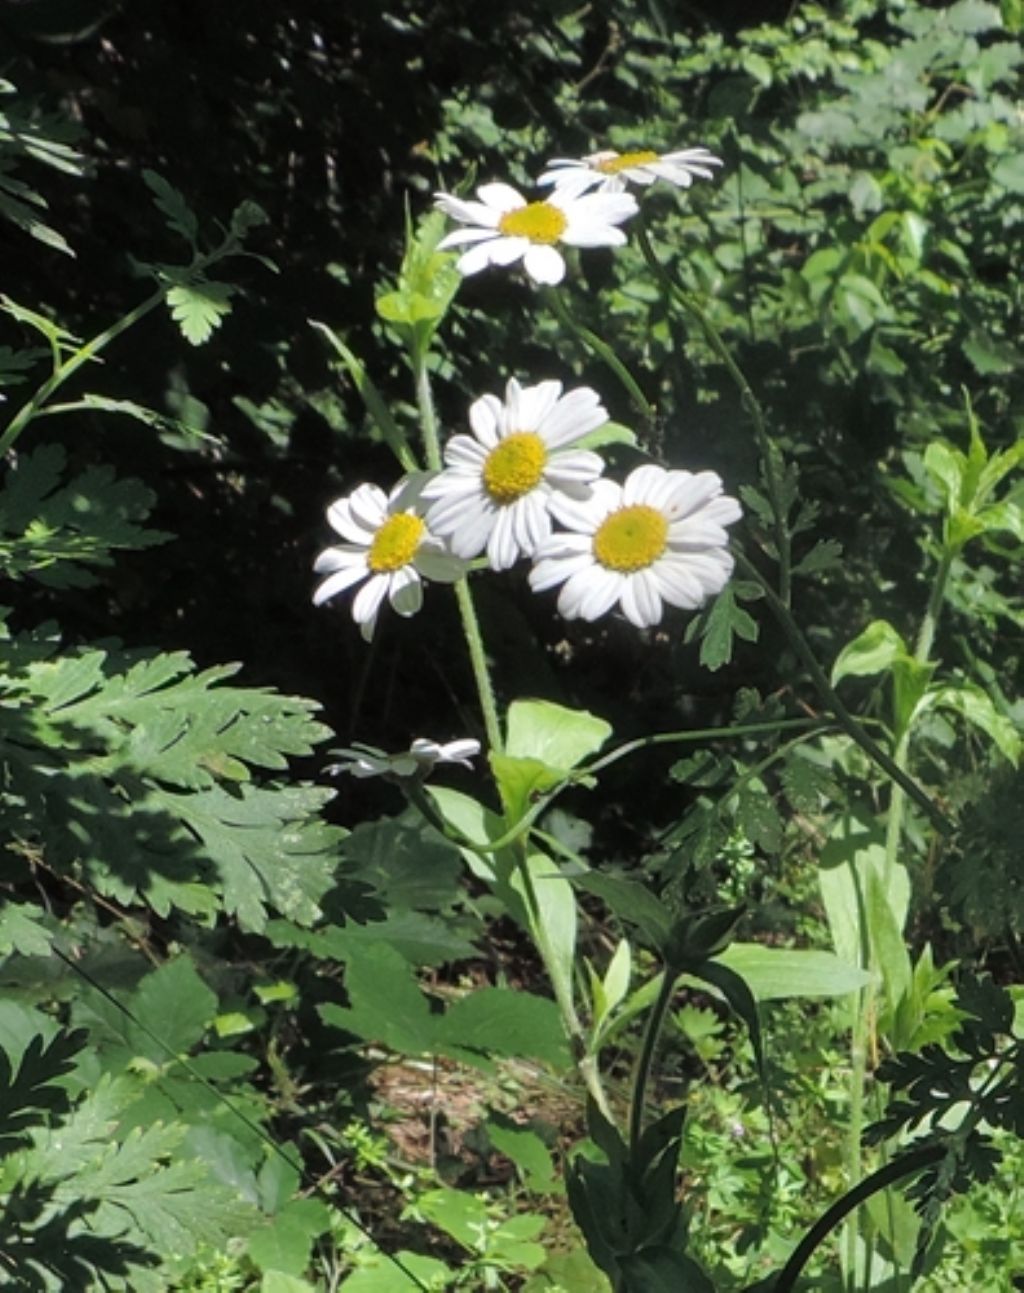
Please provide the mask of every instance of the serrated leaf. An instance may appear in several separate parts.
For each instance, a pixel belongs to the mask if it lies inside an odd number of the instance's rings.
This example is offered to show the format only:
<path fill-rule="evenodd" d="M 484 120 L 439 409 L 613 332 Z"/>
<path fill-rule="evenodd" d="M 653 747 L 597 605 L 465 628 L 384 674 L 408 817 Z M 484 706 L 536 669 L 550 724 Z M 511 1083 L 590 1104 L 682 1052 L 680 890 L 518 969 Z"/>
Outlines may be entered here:
<path fill-rule="evenodd" d="M 787 757 L 781 773 L 781 779 L 786 796 L 793 807 L 802 812 L 814 812 L 820 809 L 822 800 L 835 792 L 835 786 L 829 770 L 797 750 Z"/>
<path fill-rule="evenodd" d="M 783 830 L 781 817 L 771 797 L 764 791 L 748 786 L 741 790 L 738 798 L 737 819 L 748 839 L 755 845 L 772 854 L 777 853 L 781 847 Z"/>
<path fill-rule="evenodd" d="M 221 904 L 251 930 L 263 927 L 269 906 L 303 924 L 317 919 L 319 898 L 329 887 L 340 833 L 318 818 L 332 791 L 296 784 L 279 786 L 254 784 L 253 768 L 285 769 L 289 754 L 311 751 L 327 731 L 311 719 L 315 703 L 265 691 L 221 686 L 236 665 L 195 674 L 185 653 L 136 658 L 86 650 L 80 654 L 33 661 L 0 682 L 9 731 L 17 715 L 18 740 L 4 745 L 8 769 L 7 828 L 43 843 L 51 866 L 80 866 L 100 894 L 126 904 L 143 900 L 163 916 L 175 908 L 209 917 Z"/>
<path fill-rule="evenodd" d="M 156 172 L 144 168 L 141 177 L 154 195 L 154 203 L 167 219 L 168 227 L 187 241 L 191 246 L 195 246 L 198 224 L 196 216 L 186 202 L 181 193 Z"/>
<path fill-rule="evenodd" d="M 231 310 L 230 299 L 235 290 L 231 285 L 204 280 L 174 285 L 168 290 L 166 299 L 172 316 L 187 341 L 196 346 L 205 343 Z"/>
<path fill-rule="evenodd" d="M 806 575 L 831 569 L 838 565 L 842 557 L 843 551 L 842 544 L 835 540 L 828 539 L 817 542 L 812 548 L 793 568 L 793 573 Z"/>
<path fill-rule="evenodd" d="M 97 581 L 89 567 L 106 567 L 112 563 L 111 553 L 118 549 L 140 549 L 161 543 L 171 537 L 163 532 L 143 529 L 138 523 L 148 515 L 155 497 L 150 490 L 134 479 L 117 480 L 111 467 L 92 467 L 68 481 L 62 481 L 66 455 L 59 445 L 48 445 L 19 456 L 17 464 L 8 471 L 0 499 L 0 571 L 12 579 L 30 577 L 52 588 L 89 587 Z"/>
<path fill-rule="evenodd" d="M 738 603 L 737 598 L 742 593 L 732 584 L 726 586 L 700 618 L 692 622 L 685 640 L 690 641 L 699 632 L 701 636 L 700 663 L 711 672 L 715 671 L 731 661 L 736 637 L 754 643 L 760 634 L 757 623 Z"/>

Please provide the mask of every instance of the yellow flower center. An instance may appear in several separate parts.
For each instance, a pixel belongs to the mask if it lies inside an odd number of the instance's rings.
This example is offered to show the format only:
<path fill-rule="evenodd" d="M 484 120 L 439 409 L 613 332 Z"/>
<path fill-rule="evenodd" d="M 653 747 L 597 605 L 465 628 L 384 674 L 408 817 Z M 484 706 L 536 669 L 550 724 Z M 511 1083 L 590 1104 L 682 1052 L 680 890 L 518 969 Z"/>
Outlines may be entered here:
<path fill-rule="evenodd" d="M 388 573 L 396 571 L 407 565 L 415 555 L 424 535 L 425 523 L 421 518 L 410 513 L 400 513 L 388 517 L 375 533 L 367 558 L 367 564 L 373 573 Z"/>
<path fill-rule="evenodd" d="M 662 513 L 651 506 L 639 504 L 622 508 L 611 514 L 598 528 L 593 538 L 593 552 L 598 561 L 607 568 L 621 573 L 631 573 L 650 566 L 667 549 L 668 521 Z"/>
<path fill-rule="evenodd" d="M 482 473 L 484 486 L 492 499 L 500 505 L 510 504 L 535 488 L 541 479 L 547 459 L 546 447 L 540 436 L 533 432 L 514 432 L 503 439 L 487 456 Z"/>
<path fill-rule="evenodd" d="M 498 223 L 498 230 L 507 236 L 528 238 L 531 242 L 545 244 L 555 244 L 566 228 L 568 221 L 563 211 L 553 204 L 541 200 L 508 212 L 501 216 Z"/>
<path fill-rule="evenodd" d="M 644 165 L 658 160 L 659 154 L 651 150 L 644 150 L 624 153 L 594 163 L 595 169 L 605 174 L 614 175 L 631 167 Z"/>

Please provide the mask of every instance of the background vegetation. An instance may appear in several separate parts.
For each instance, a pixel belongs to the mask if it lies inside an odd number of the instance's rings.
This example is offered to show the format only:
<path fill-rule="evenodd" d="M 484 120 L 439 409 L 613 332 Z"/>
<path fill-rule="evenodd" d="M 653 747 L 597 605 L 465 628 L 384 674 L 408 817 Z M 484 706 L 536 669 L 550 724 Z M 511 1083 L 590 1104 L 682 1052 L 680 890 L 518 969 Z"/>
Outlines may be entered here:
<path fill-rule="evenodd" d="M 941 494 L 926 455 L 936 441 L 967 453 L 971 403 L 989 455 L 1019 459 L 1022 427 L 1021 256 L 1024 174 L 1019 0 L 761 6 L 648 3 L 326 3 L 125 6 L 113 0 L 21 0 L 0 12 L 0 389 L 13 422 L 41 381 L 141 302 L 152 307 L 75 374 L 8 452 L 0 521 L 4 593 L 0 918 L 0 1282 L 17 1289 L 365 1290 L 416 1287 L 379 1249 L 437 1287 L 588 1290 L 602 1287 L 565 1206 L 562 1156 L 586 1136 L 577 1084 L 530 942 L 447 842 L 402 808 L 393 786 L 325 777 L 330 737 L 402 749 L 413 736 L 480 735 L 458 619 L 440 597 L 416 621 L 389 620 L 367 649 L 344 606 L 313 610 L 311 560 L 325 542 L 324 506 L 362 480 L 391 481 L 390 454 L 314 319 L 344 338 L 400 417 L 413 405 L 404 359 L 373 303 L 397 276 L 408 223 L 428 211 L 432 192 L 500 178 L 525 187 L 548 159 L 601 148 L 708 146 L 725 160 L 720 179 L 652 205 L 651 235 L 727 342 L 762 404 L 771 438 L 792 466 L 796 613 L 826 670 L 868 622 L 882 620 L 913 642 L 940 543 Z M 882 1052 L 920 1055 L 969 1017 L 987 1019 L 992 1039 L 1019 1037 L 1024 887 L 1020 775 L 1023 485 L 1007 479 L 998 526 L 955 557 L 933 657 L 958 701 L 926 717 L 913 768 L 956 827 L 945 842 L 912 812 L 905 847 L 916 880 L 905 929 L 914 1018 Z M 746 940 L 824 950 L 836 940 L 817 870 L 850 821 L 879 810 L 888 793 L 856 750 L 824 737 L 810 758 L 788 759 L 751 740 L 679 760 L 657 749 L 607 770 L 600 797 L 572 790 L 543 825 L 595 867 L 692 903 L 747 905 Z M 780 1266 L 799 1234 L 843 1188 L 843 1131 L 849 1110 L 848 997 L 813 994 L 790 982 L 765 1000 L 769 1101 L 744 1033 L 713 994 L 689 988 L 673 1007 L 654 1095 L 667 1109 L 693 1084 L 682 1162 L 692 1250 L 721 1289 L 741 1289 Z M 643 427 L 598 360 L 563 332 L 528 284 L 497 274 L 466 281 L 448 321 L 435 381 L 443 426 L 461 430 L 469 400 L 513 375 L 589 382 L 657 460 L 719 471 L 763 537 L 756 445 L 737 388 L 702 334 L 683 325 L 631 246 L 580 261 L 572 309 L 633 367 L 657 416 Z M 646 636 L 617 621 L 567 626 L 517 578 L 478 593 L 502 702 L 531 695 L 592 710 L 624 737 L 822 710 L 805 668 L 748 579 L 691 629 L 679 619 Z M 1024 1161 L 1009 1118 L 993 1142 L 1007 1150 L 997 1173 L 942 1213 L 919 1288 L 1017 1288 Z M 579 949 L 603 977 L 631 926 L 605 894 L 587 898 Z M 881 1257 L 859 1286 L 903 1290 L 918 1231 L 878 1215 Z M 639 1033 L 626 1012 L 603 1050 L 622 1104 Z M 841 684 L 867 719 L 889 720 L 886 680 L 864 667 Z M 968 996 L 966 972 L 1011 989 L 1019 1023 Z M 489 988 L 527 1004 L 488 1032 Z M 806 1287 L 847 1288 L 832 1252 Z M 637 978 L 654 963 L 635 948 Z"/>

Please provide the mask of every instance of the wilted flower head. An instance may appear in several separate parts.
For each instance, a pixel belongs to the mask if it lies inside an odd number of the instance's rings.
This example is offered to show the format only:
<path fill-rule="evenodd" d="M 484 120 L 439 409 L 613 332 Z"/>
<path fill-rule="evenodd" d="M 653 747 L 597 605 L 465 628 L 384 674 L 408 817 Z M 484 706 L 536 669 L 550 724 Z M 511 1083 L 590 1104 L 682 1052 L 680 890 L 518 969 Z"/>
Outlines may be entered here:
<path fill-rule="evenodd" d="M 343 760 L 329 766 L 326 771 L 333 774 L 344 772 L 361 779 L 378 776 L 399 780 L 413 778 L 420 780 L 428 777 L 437 764 L 459 764 L 471 768 L 471 759 L 480 753 L 480 743 L 472 739 L 462 739 L 442 744 L 423 738 L 416 738 L 408 750 L 390 755 L 380 749 L 355 741 L 352 747 L 331 751 Z"/>
<path fill-rule="evenodd" d="M 611 150 L 599 151 L 579 159 L 552 159 L 537 184 L 555 186 L 551 201 L 560 193 L 576 196 L 593 189 L 598 193 L 613 194 L 622 193 L 630 182 L 645 188 L 660 179 L 681 188 L 689 188 L 695 178 L 712 179 L 714 173 L 711 167 L 722 166 L 722 160 L 702 146 L 660 154 L 652 149 L 621 153 Z"/>
<path fill-rule="evenodd" d="M 529 202 L 515 189 L 505 183 L 490 183 L 477 188 L 477 200 L 468 201 L 445 193 L 435 194 L 436 205 L 446 214 L 467 227 L 446 235 L 438 245 L 439 250 L 473 244 L 459 256 L 458 266 L 462 274 L 471 275 L 490 265 L 510 265 L 521 259 L 528 275 L 540 284 L 557 284 L 565 275 L 565 262 L 556 244 L 583 247 L 624 245 L 626 236 L 616 227 L 638 211 L 636 200 L 626 193 L 598 193 L 581 196 L 575 192 L 555 192 L 546 200 Z"/>

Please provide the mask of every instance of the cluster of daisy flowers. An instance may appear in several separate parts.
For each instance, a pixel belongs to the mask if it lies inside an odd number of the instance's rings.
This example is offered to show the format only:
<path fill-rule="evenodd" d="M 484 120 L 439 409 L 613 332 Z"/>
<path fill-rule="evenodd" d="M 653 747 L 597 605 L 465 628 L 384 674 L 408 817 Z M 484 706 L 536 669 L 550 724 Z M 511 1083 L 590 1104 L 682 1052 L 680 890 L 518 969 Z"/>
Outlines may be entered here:
<path fill-rule="evenodd" d="M 369 641 L 385 600 L 400 616 L 414 615 L 422 606 L 424 582 L 455 582 L 477 563 L 503 572 L 524 558 L 533 562 L 528 583 L 538 593 L 559 587 L 558 610 L 566 618 L 593 621 L 616 607 L 639 629 L 659 624 L 665 604 L 692 610 L 720 591 L 734 568 L 725 527 L 740 519 L 739 503 L 725 494 L 716 473 L 670 470 L 650 463 L 633 470 L 621 485 L 604 477 L 605 460 L 579 443 L 609 420 L 597 394 L 587 386 L 565 391 L 558 380 L 525 387 L 512 377 L 503 396 L 485 394 L 469 408 L 470 434 L 454 434 L 445 445 L 443 470 L 408 474 L 387 494 L 375 484 L 363 484 L 328 508 L 327 521 L 343 541 L 320 552 L 314 568 L 324 577 L 313 597 L 317 605 L 352 590 L 352 615 Z M 627 185 L 647 187 L 659 180 L 687 188 L 695 177 L 710 178 L 720 160 L 702 147 L 666 153 L 601 151 L 580 159 L 554 159 L 538 181 L 552 190 L 546 200 L 529 202 L 507 183 L 483 184 L 472 202 L 440 192 L 436 204 L 463 227 L 442 238 L 438 248 L 464 248 L 457 263 L 464 274 L 521 260 L 527 273 L 540 283 L 558 283 L 566 271 L 557 243 L 581 247 L 622 244 L 626 237 L 618 227 L 639 209 Z"/>
<path fill-rule="evenodd" d="M 660 154 L 650 149 L 622 153 L 606 149 L 578 159 L 553 159 L 537 183 L 552 190 L 545 199 L 530 202 L 506 182 L 480 185 L 473 201 L 438 192 L 435 205 L 464 227 L 449 233 L 439 244 L 439 249 L 463 248 L 457 267 L 466 276 L 492 265 L 505 266 L 521 261 L 528 276 L 539 284 L 556 285 L 565 276 L 565 262 L 557 245 L 579 247 L 620 246 L 627 240 L 620 226 L 639 211 L 637 200 L 628 190 L 630 183 L 644 189 L 660 180 L 680 188 L 688 188 L 695 178 L 711 179 L 721 160 L 702 146 Z"/>
<path fill-rule="evenodd" d="M 726 495 L 717 473 L 672 470 L 648 463 L 633 470 L 621 484 L 604 477 L 603 457 L 577 445 L 609 419 L 596 393 L 586 386 L 567 391 L 556 380 L 525 387 L 512 377 L 502 399 L 488 393 L 472 403 L 469 413 L 470 434 L 454 434 L 445 445 L 443 471 L 408 475 L 387 495 L 375 485 L 365 483 L 327 509 L 327 520 L 344 542 L 321 551 L 314 568 L 325 577 L 313 595 L 316 605 L 357 587 L 351 611 L 365 638 L 371 638 L 384 600 L 402 617 L 421 609 L 424 581 L 454 582 L 477 562 L 499 572 L 525 558 L 533 562 L 528 584 L 537 593 L 559 587 L 558 610 L 566 619 L 596 620 L 617 606 L 629 622 L 643 629 L 660 623 L 665 605 L 694 610 L 723 588 L 733 569 L 726 527 L 741 518 L 739 503 Z"/>

